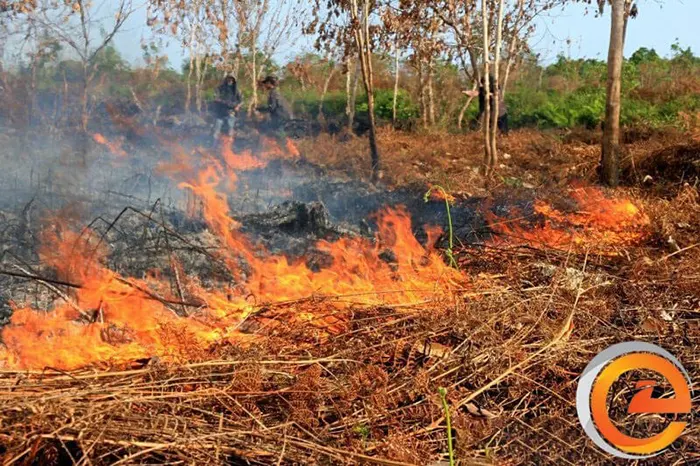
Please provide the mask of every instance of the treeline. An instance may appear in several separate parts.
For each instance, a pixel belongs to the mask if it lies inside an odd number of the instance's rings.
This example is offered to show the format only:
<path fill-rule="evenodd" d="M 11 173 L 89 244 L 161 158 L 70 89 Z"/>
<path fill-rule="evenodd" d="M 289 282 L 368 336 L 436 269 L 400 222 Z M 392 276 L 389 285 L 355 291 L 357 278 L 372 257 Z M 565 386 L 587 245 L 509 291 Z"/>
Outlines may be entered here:
<path fill-rule="evenodd" d="M 210 63 L 199 71 L 198 92 L 193 91 L 189 60 L 180 71 L 172 69 L 162 60 L 153 60 L 154 50 L 144 47 L 144 66 L 132 67 L 113 46 L 106 46 L 95 57 L 95 74 L 87 104 L 92 121 L 99 125 L 109 109 L 121 114 L 139 115 L 150 123 L 181 117 L 188 112 L 206 118 L 207 107 L 222 76 L 221 70 Z M 559 58 L 552 64 L 542 65 L 534 55 L 528 55 L 513 73 L 505 97 L 513 127 L 562 128 L 600 127 L 605 111 L 606 62 L 600 60 Z M 434 64 L 430 90 L 422 89 L 420 76 L 409 61 L 398 61 L 398 83 L 396 87 L 396 62 L 393 57 L 374 54 L 373 59 L 375 78 L 375 112 L 380 122 L 391 123 L 404 130 L 436 127 L 455 131 L 476 126 L 478 103 L 463 93 L 473 86 L 453 63 L 439 61 Z M 640 48 L 623 64 L 621 124 L 655 127 L 680 124 L 700 110 L 700 59 L 689 49 L 674 43 L 669 57 L 662 57 L 654 49 Z M 37 124 L 60 128 L 79 124 L 81 116 L 82 66 L 79 60 L 60 58 L 60 48 L 55 44 L 42 50 L 41 56 L 1 72 L 3 105 L 0 109 L 0 125 L 20 127 Z M 273 74 L 282 79 L 281 91 L 292 104 L 298 118 L 316 119 L 342 126 L 352 119 L 362 119 L 367 110 L 367 100 L 358 70 L 308 52 L 283 65 L 261 58 L 260 75 Z M 248 101 L 252 99 L 253 84 L 243 75 L 240 84 Z"/>

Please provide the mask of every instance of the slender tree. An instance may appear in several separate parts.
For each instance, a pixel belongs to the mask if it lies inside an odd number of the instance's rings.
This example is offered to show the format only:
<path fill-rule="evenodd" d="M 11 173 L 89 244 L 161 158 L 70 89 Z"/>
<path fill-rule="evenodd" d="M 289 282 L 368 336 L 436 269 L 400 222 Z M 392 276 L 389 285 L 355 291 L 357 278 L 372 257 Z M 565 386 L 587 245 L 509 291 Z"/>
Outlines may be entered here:
<path fill-rule="evenodd" d="M 55 37 L 58 42 L 70 49 L 76 54 L 81 64 L 81 115 L 80 126 L 83 131 L 87 130 L 90 112 L 89 103 L 90 87 L 97 73 L 98 59 L 101 52 L 105 50 L 130 16 L 136 10 L 131 0 L 118 0 L 112 7 L 115 12 L 110 19 L 103 18 L 101 11 L 105 8 L 106 2 L 99 2 L 95 3 L 84 0 L 77 0 L 73 3 L 54 2 L 46 0 L 41 3 L 37 2 L 33 8 L 24 12 L 27 25 L 36 30 L 40 29 Z"/>
<path fill-rule="evenodd" d="M 620 148 L 621 83 L 625 35 L 628 18 L 636 16 L 637 9 L 631 0 L 611 0 L 611 29 L 608 56 L 607 88 L 606 107 L 600 166 L 600 174 L 601 182 L 610 186 L 617 186 L 619 182 Z M 605 4 L 604 0 L 598 0 L 601 14 Z"/>
<path fill-rule="evenodd" d="M 356 47 L 359 52 L 359 56 L 363 80 L 368 102 L 369 136 L 369 141 L 371 161 L 371 176 L 373 181 L 377 181 L 381 176 L 381 171 L 379 153 L 377 144 L 374 93 L 374 78 L 372 60 L 372 37 L 370 31 L 370 16 L 372 12 L 371 8 L 372 0 L 351 0 L 351 7 L 350 12 L 352 20 L 351 25 Z"/>
<path fill-rule="evenodd" d="M 371 180 L 376 181 L 382 177 L 379 149 L 377 143 L 376 120 L 375 116 L 373 56 L 375 44 L 378 39 L 379 32 L 373 23 L 377 18 L 380 5 L 375 0 L 331 0 L 327 3 L 320 0 L 316 0 L 312 22 L 305 27 L 305 32 L 309 34 L 317 33 L 316 48 L 321 49 L 333 49 L 342 50 L 346 60 L 350 55 L 355 55 L 360 65 L 360 69 L 368 103 L 369 148 L 371 164 Z"/>
<path fill-rule="evenodd" d="M 490 74 L 490 42 L 489 13 L 487 0 L 481 0 L 483 47 L 483 61 L 484 65 L 483 80 L 484 103 L 483 122 L 482 126 L 484 141 L 484 164 L 486 176 L 490 175 L 492 155 L 491 154 L 491 120 L 492 116 L 491 107 L 491 83 L 489 78 Z"/>
<path fill-rule="evenodd" d="M 394 87 L 393 91 L 392 112 L 392 123 L 396 128 L 397 122 L 397 104 L 399 88 L 400 68 L 400 48 L 397 38 L 394 45 Z"/>

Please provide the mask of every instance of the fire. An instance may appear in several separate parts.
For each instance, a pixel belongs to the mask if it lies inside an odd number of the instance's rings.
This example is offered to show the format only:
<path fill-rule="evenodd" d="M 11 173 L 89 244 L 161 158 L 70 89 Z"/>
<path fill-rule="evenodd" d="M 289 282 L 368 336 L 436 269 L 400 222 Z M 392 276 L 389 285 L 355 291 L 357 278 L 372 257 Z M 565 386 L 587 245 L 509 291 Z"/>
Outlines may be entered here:
<path fill-rule="evenodd" d="M 429 199 L 434 200 L 445 201 L 451 204 L 455 204 L 456 200 L 455 196 L 449 193 L 440 186 L 432 186 L 428 192 L 429 194 Z"/>
<path fill-rule="evenodd" d="M 628 199 L 612 199 L 605 196 L 599 189 L 591 187 L 577 187 L 570 190 L 568 194 L 576 209 L 567 213 L 542 200 L 536 200 L 533 209 L 540 223 L 533 224 L 532 220 L 516 209 L 512 209 L 508 218 L 497 217 L 489 208 L 484 209 L 484 215 L 492 231 L 498 235 L 492 240 L 496 243 L 525 244 L 563 248 L 572 245 L 578 247 L 591 247 L 601 252 L 612 251 L 615 247 L 633 244 L 645 236 L 650 220 L 637 206 Z"/>
<path fill-rule="evenodd" d="M 121 146 L 121 144 L 117 142 L 110 141 L 101 134 L 96 132 L 93 136 L 93 140 L 98 143 L 105 146 L 109 149 L 111 153 L 120 157 L 127 157 L 127 154 Z"/>
<path fill-rule="evenodd" d="M 288 138 L 287 137 L 283 148 L 276 139 L 266 136 L 261 136 L 262 152 L 261 157 L 266 161 L 277 159 L 296 160 L 300 158 L 300 153 L 293 141 Z"/>
<path fill-rule="evenodd" d="M 5 346 L 0 352 L 0 367 L 31 369 L 50 367 L 69 370 L 94 364 L 119 365 L 138 359 L 156 356 L 167 361 L 183 361 L 206 356 L 206 349 L 215 343 L 248 344 L 261 336 L 242 333 L 239 329 L 244 321 L 253 317 L 258 305 L 296 300 L 312 296 L 332 298 L 326 305 L 342 310 L 350 302 L 364 304 L 409 303 L 424 300 L 427 294 L 446 294 L 465 283 L 465 276 L 446 265 L 437 252 L 420 244 L 413 235 L 410 216 L 404 208 L 382 209 L 376 216 L 378 231 L 375 238 L 343 238 L 336 242 L 320 241 L 315 248 L 330 258 L 328 267 L 313 271 L 302 259 L 294 260 L 265 251 L 239 230 L 240 226 L 231 216 L 223 184 L 235 183 L 237 171 L 259 167 L 278 154 L 294 159 L 296 154 L 268 139 L 266 149 L 274 150 L 259 159 L 248 153 L 234 154 L 228 144 L 218 158 L 200 149 L 191 153 L 176 145 L 164 143 L 173 159 L 160 167 L 162 172 L 179 181 L 181 188 L 190 192 L 201 202 L 203 219 L 221 243 L 220 255 L 237 281 L 235 285 L 220 284 L 213 289 L 202 286 L 195 277 L 184 276 L 182 285 L 189 300 L 202 304 L 198 310 L 184 312 L 179 306 L 170 283 L 155 272 L 145 279 L 126 278 L 104 266 L 108 249 L 97 234 L 73 232 L 66 223 L 57 220 L 43 233 L 41 259 L 63 279 L 79 284 L 79 288 L 55 303 L 53 309 L 47 312 L 25 307 L 15 307 L 10 324 L 2 329 L 0 337 Z M 293 322 L 314 322 L 314 309 L 296 313 L 292 307 L 281 317 Z M 343 322 L 320 322 L 327 333 L 341 331 Z M 438 231 L 429 229 L 429 237 L 434 239 Z M 329 311 L 320 305 L 318 311 Z"/>

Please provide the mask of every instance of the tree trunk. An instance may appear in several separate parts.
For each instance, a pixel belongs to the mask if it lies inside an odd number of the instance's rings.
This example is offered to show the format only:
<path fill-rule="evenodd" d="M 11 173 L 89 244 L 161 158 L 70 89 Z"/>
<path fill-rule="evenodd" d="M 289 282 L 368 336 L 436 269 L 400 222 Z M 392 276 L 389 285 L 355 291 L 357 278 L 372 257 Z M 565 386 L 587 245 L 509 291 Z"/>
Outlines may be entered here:
<path fill-rule="evenodd" d="M 351 132 L 354 124 L 354 119 L 356 111 L 356 101 L 357 95 L 358 83 L 360 72 L 360 64 L 358 61 L 355 65 L 352 87 L 351 96 L 350 106 L 349 123 L 349 127 Z"/>
<path fill-rule="evenodd" d="M 428 62 L 427 88 L 428 92 L 428 100 L 429 120 L 431 126 L 435 126 L 436 121 L 435 110 L 434 98 L 433 85 L 433 80 L 434 68 L 432 58 L 430 58 Z"/>
<path fill-rule="evenodd" d="M 199 91 L 200 92 L 199 97 L 199 101 L 198 105 L 200 114 L 203 107 L 205 112 L 207 103 L 204 98 L 204 94 L 203 90 L 207 77 L 207 71 L 209 67 L 211 57 L 209 55 L 205 55 L 204 59 L 202 62 L 202 70 L 200 74 Z"/>
<path fill-rule="evenodd" d="M 237 50 L 234 60 L 233 65 L 232 71 L 233 75 L 237 81 L 239 79 L 239 75 L 240 61 L 241 59 L 239 50 Z"/>
<path fill-rule="evenodd" d="M 353 73 L 351 69 L 352 65 L 352 59 L 349 54 L 346 58 L 346 70 L 347 68 L 346 77 L 346 107 L 345 112 L 348 119 L 348 126 L 351 132 L 352 130 L 352 120 L 351 115 L 354 116 L 353 108 L 352 110 L 351 105 L 351 88 Z"/>
<path fill-rule="evenodd" d="M 327 93 L 332 78 L 335 73 L 336 69 L 335 65 L 329 59 L 329 64 L 330 68 L 329 72 L 325 80 L 322 93 L 320 97 L 319 106 L 319 110 L 318 114 L 320 119 L 324 118 L 323 108 L 325 97 Z"/>
<path fill-rule="evenodd" d="M 369 142 L 371 161 L 371 181 L 376 182 L 381 176 L 380 158 L 376 138 L 376 123 L 374 111 L 374 98 L 372 56 L 371 49 L 369 41 L 370 37 L 369 28 L 369 0 L 363 0 L 362 5 L 362 14 L 360 18 L 358 4 L 358 0 L 352 0 L 352 10 L 353 20 L 357 22 L 354 32 L 355 41 L 359 54 L 364 86 L 366 91 L 368 102 L 369 134 Z"/>
<path fill-rule="evenodd" d="M 484 71 L 483 75 L 484 99 L 484 111 L 482 115 L 483 121 L 482 126 L 485 150 L 484 155 L 484 159 L 485 175 L 490 176 L 491 147 L 490 142 L 490 126 L 491 117 L 490 98 L 490 62 L 489 45 L 490 45 L 487 0 L 482 0 L 481 4 L 482 8 L 483 34 L 483 51 Z"/>
<path fill-rule="evenodd" d="M 201 113 L 202 109 L 202 61 L 201 54 L 198 52 L 195 59 L 195 105 L 198 113 Z"/>
<path fill-rule="evenodd" d="M 184 106 L 185 113 L 189 114 L 191 106 L 192 94 L 191 84 L 193 72 L 194 56 L 193 51 L 194 29 L 191 34 L 189 48 L 189 65 L 187 77 L 186 82 L 186 96 Z"/>
<path fill-rule="evenodd" d="M 503 18 L 504 0 L 500 0 L 498 8 L 498 20 L 496 28 L 496 36 L 495 51 L 494 68 L 493 72 L 494 76 L 495 89 L 492 90 L 494 107 L 491 118 L 490 139 L 490 152 L 489 169 L 492 173 L 494 171 L 498 162 L 497 133 L 498 135 L 498 121 L 500 109 L 500 52 L 502 41 Z"/>
<path fill-rule="evenodd" d="M 37 63 L 38 58 L 35 56 L 32 61 L 31 73 L 30 90 L 31 95 L 28 101 L 27 112 L 27 128 L 31 127 L 33 122 L 34 113 L 34 109 L 36 108 L 37 99 L 36 90 L 36 85 Z M 31 131 L 25 131 L 25 136 L 31 135 Z"/>
<path fill-rule="evenodd" d="M 88 75 L 87 64 L 84 64 L 83 69 L 82 85 L 81 108 L 81 128 L 83 132 L 87 132 L 88 120 L 89 120 L 88 113 L 88 88 L 89 80 Z"/>
<path fill-rule="evenodd" d="M 623 59 L 624 30 L 625 26 L 625 0 L 613 0 L 612 5 L 611 32 L 608 59 L 607 96 L 604 132 L 602 144 L 602 152 L 600 172 L 602 182 L 610 186 L 616 186 L 619 181 L 619 155 L 621 95 L 621 75 Z"/>
<path fill-rule="evenodd" d="M 473 99 L 473 96 L 468 96 L 467 100 L 460 111 L 458 119 L 458 129 L 462 130 L 464 116 L 467 110 Z M 473 86 L 472 88 L 472 92 L 478 89 L 478 81 L 476 81 Z"/>
<path fill-rule="evenodd" d="M 248 113 L 252 114 L 253 110 L 258 107 L 258 94 L 257 89 L 258 85 L 257 64 L 257 46 L 257 40 L 254 35 L 251 43 L 252 59 L 251 75 L 252 95 L 250 105 L 249 103 Z"/>
<path fill-rule="evenodd" d="M 393 98 L 392 109 L 392 123 L 395 128 L 397 124 L 397 101 L 399 86 L 399 57 L 400 51 L 397 40 L 395 44 L 395 57 L 394 64 L 395 68 L 394 73 L 395 73 L 394 86 Z"/>
<path fill-rule="evenodd" d="M 418 63 L 418 70 L 419 92 L 420 109 L 421 117 L 424 127 L 428 127 L 428 113 L 426 101 L 426 92 L 425 79 L 423 71 L 423 63 L 422 58 L 419 58 Z"/>
<path fill-rule="evenodd" d="M 509 47 L 508 58 L 506 63 L 505 72 L 503 80 L 502 89 L 501 87 L 502 95 L 505 97 L 510 76 L 511 70 L 515 61 L 516 50 L 519 50 L 517 37 L 513 38 Z"/>

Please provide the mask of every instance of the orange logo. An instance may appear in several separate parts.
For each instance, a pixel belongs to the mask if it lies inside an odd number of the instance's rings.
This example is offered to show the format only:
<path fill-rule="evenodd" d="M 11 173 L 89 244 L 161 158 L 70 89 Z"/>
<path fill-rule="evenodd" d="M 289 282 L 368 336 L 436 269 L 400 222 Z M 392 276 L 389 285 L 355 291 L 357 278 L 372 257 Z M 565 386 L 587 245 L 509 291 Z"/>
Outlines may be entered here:
<path fill-rule="evenodd" d="M 627 372 L 641 369 L 655 372 L 663 376 L 671 385 L 676 395 L 672 398 L 656 398 L 652 396 L 656 381 L 650 380 L 641 380 L 636 383 L 637 393 L 633 396 L 627 411 L 631 414 L 688 414 L 691 409 L 690 377 L 678 360 L 664 349 L 650 343 L 638 342 L 626 342 L 609 347 L 597 355 L 586 367 L 579 381 L 576 399 L 578 417 L 585 431 L 598 447 L 611 454 L 625 459 L 641 459 L 657 455 L 671 444 L 684 432 L 687 422 L 675 420 L 669 423 L 662 432 L 645 438 L 632 437 L 620 431 L 613 423 L 608 414 L 607 396 L 614 382 Z"/>

